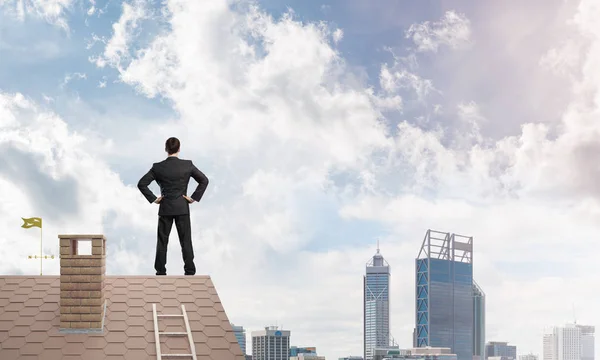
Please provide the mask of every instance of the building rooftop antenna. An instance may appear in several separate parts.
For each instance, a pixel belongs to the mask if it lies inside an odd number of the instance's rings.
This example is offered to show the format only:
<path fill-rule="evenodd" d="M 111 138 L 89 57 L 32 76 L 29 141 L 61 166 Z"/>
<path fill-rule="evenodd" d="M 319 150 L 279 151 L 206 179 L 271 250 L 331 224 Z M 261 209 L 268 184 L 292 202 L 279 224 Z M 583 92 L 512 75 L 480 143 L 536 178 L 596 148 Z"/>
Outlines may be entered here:
<path fill-rule="evenodd" d="M 378 238 L 377 240 L 377 254 L 379 254 L 380 253 L 379 240 Z"/>

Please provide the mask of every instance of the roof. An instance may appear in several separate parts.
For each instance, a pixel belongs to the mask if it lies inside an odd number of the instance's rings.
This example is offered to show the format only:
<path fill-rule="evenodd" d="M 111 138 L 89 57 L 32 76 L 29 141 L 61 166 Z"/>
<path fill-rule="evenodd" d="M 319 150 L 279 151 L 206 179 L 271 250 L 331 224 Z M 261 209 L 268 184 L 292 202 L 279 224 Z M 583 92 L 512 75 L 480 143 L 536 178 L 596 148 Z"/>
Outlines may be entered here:
<path fill-rule="evenodd" d="M 157 314 L 181 314 L 181 305 L 184 305 L 187 313 L 198 360 L 245 360 L 214 286 L 209 276 L 105 276 L 105 292 L 107 303 L 103 334 L 79 334 L 59 332 L 60 318 L 60 276 L 0 276 L 0 356 L 1 360 L 24 359 L 64 360 L 77 359 L 156 359 L 156 350 L 152 304 L 157 303 Z M 161 336 L 161 353 L 190 353 L 188 337 Z M 158 320 L 159 331 L 179 332 L 186 331 L 182 317 L 163 317 Z"/>

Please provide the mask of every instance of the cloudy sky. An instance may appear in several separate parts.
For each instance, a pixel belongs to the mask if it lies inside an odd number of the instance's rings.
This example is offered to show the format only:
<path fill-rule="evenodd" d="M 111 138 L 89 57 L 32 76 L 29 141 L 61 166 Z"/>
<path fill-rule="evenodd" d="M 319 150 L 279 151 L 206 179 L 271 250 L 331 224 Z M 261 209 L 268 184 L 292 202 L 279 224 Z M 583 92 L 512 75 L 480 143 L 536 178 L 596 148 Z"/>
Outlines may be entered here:
<path fill-rule="evenodd" d="M 0 274 L 38 274 L 39 263 L 26 257 L 39 252 L 38 229 L 22 230 L 20 217 L 41 216 L 44 220 L 44 253 L 57 253 L 59 233 L 104 233 L 108 239 L 108 274 L 153 274 L 157 206 L 148 204 L 135 186 L 153 162 L 162 160 L 165 139 L 174 135 L 182 140 L 181 158 L 191 159 L 212 181 L 201 203 L 193 205 L 192 226 L 198 273 L 212 276 L 231 321 L 253 331 L 276 323 L 292 331 L 292 345 L 315 347 L 328 358 L 362 354 L 362 278 L 365 264 L 374 253 L 377 240 L 392 269 L 392 333 L 401 347 L 410 347 L 414 318 L 414 262 L 427 228 L 475 237 L 474 276 L 487 295 L 487 340 L 516 343 L 519 354 L 540 353 L 544 328 L 573 321 L 600 326 L 600 264 L 597 260 L 600 222 L 600 23 L 597 19 L 600 6 L 596 0 L 404 1 L 337 0 L 333 1 L 117 0 L 0 0 L 0 245 L 3 250 Z M 167 267 L 169 275 L 184 273 L 176 230 L 172 233 Z M 45 261 L 45 274 L 59 274 L 58 261 Z"/>

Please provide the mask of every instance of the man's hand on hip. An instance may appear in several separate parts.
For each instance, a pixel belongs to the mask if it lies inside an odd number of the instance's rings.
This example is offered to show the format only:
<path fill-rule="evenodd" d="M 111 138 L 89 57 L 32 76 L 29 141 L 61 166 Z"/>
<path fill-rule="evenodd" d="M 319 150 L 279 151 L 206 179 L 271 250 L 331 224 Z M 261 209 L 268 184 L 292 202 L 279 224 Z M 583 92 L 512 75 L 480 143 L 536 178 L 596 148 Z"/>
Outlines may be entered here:
<path fill-rule="evenodd" d="M 196 202 L 195 201 L 195 200 L 188 196 L 184 195 L 182 196 L 190 203 Z"/>
<path fill-rule="evenodd" d="M 157 198 L 154 202 L 154 203 L 158 204 L 162 201 L 163 197 L 164 196 L 161 196 Z"/>

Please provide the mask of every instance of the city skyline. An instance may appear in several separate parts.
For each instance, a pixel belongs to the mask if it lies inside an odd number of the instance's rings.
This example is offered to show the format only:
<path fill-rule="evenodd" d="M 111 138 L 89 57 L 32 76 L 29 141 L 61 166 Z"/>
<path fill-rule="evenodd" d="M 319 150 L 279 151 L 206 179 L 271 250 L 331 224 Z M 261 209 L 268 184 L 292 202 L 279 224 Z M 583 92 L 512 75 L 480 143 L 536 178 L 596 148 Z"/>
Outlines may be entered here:
<path fill-rule="evenodd" d="M 473 236 L 476 241 L 474 279 L 486 295 L 485 338 L 515 344 L 520 352 L 542 355 L 544 328 L 573 321 L 594 325 L 600 323 L 597 280 L 600 266 L 595 256 L 600 225 L 600 172 L 596 158 L 600 148 L 600 24 L 597 20 L 597 0 L 416 1 L 315 0 L 181 0 L 153 1 L 131 0 L 0 0 L 0 221 L 1 275 L 39 275 L 41 261 L 27 256 L 59 254 L 58 234 L 103 234 L 112 241 L 106 276 L 154 275 L 157 206 L 144 200 L 135 184 L 153 163 L 165 159 L 164 141 L 173 135 L 181 140 L 181 159 L 192 159 L 211 181 L 201 203 L 192 204 L 191 224 L 197 275 L 211 275 L 229 319 L 251 330 L 278 322 L 293 331 L 293 343 L 315 346 L 328 358 L 363 354 L 364 262 L 374 254 L 376 241 L 394 271 L 389 286 L 390 331 L 400 348 L 410 348 L 415 324 L 415 253 L 428 228 Z M 184 274 L 177 234 L 173 230 L 167 257 L 168 274 Z M 59 259 L 43 259 L 43 276 L 59 275 Z M 43 218 L 44 230 L 21 228 L 22 218 Z"/>
<path fill-rule="evenodd" d="M 445 347 L 451 350 L 457 346 L 432 331 L 436 344 L 430 344 L 432 322 L 429 320 L 431 296 L 429 292 L 432 283 L 431 276 L 433 271 L 433 288 L 438 287 L 435 283 L 441 280 L 440 274 L 447 276 L 452 274 L 463 275 L 464 271 L 455 272 L 456 263 L 471 265 L 469 271 L 472 307 L 471 339 L 471 359 L 524 360 L 538 360 L 540 355 L 532 354 L 519 355 L 515 345 L 510 345 L 505 341 L 485 341 L 485 293 L 472 277 L 473 237 L 441 232 L 429 229 L 426 234 L 420 249 L 415 265 L 416 303 L 415 301 L 416 325 L 413 331 L 413 348 L 426 347 L 441 348 Z M 373 349 L 395 345 L 390 332 L 389 289 L 391 274 L 391 267 L 380 252 L 380 246 L 378 241 L 376 252 L 366 265 L 363 278 L 364 308 L 363 327 L 363 360 L 373 360 Z M 553 333 L 546 332 L 543 337 L 543 360 L 595 360 L 595 326 L 574 324 L 561 327 L 553 326 Z M 290 357 L 303 353 L 316 355 L 316 347 L 304 348 L 290 345 L 290 331 L 286 331 L 287 341 Z M 453 292 L 441 292 L 435 296 L 434 304 L 440 304 L 453 296 Z M 239 337 L 238 334 L 245 334 L 243 326 L 232 326 L 245 354 L 245 337 Z M 278 330 L 278 326 L 268 326 L 257 335 L 265 336 L 268 332 Z M 436 260 L 446 260 L 450 265 L 442 266 L 452 270 L 442 270 Z M 430 337 L 423 338 L 422 333 L 430 334 Z M 464 305 L 459 307 L 464 314 Z M 443 311 L 453 311 L 451 307 Z M 434 328 L 439 326 L 434 322 Z M 457 328 L 454 324 L 450 328 Z"/>

